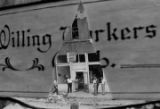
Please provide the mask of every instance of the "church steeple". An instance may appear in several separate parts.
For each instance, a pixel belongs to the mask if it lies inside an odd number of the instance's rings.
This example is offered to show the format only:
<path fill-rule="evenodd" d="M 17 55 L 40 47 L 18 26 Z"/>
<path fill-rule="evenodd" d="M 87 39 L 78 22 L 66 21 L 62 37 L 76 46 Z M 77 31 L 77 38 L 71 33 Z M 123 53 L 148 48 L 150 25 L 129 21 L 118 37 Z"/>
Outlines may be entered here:
<path fill-rule="evenodd" d="M 89 39 L 89 33 L 88 24 L 87 17 L 84 6 L 83 5 L 82 1 L 80 1 L 80 2 L 77 9 L 76 15 L 74 21 L 72 25 L 72 38 L 74 39 L 75 38 L 79 40 L 84 40 Z M 74 36 L 74 35 L 78 35 L 79 36 Z"/>
<path fill-rule="evenodd" d="M 84 6 L 83 5 L 82 1 L 81 0 L 78 6 L 77 11 L 78 12 L 76 12 L 74 20 L 70 29 L 71 29 L 66 36 L 67 41 L 72 41 L 77 40 L 81 41 L 79 40 L 86 40 L 90 39 L 89 32 L 87 17 Z"/>

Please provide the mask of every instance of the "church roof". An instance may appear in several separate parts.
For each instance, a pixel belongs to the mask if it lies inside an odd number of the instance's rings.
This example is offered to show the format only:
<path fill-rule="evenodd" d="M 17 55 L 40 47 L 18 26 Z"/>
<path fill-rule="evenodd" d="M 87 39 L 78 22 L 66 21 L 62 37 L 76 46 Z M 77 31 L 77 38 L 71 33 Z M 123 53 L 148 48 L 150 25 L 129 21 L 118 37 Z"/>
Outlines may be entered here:
<path fill-rule="evenodd" d="M 94 48 L 92 43 L 88 40 L 84 40 L 86 41 L 78 41 L 64 42 L 59 53 L 60 54 L 65 54 L 69 52 L 72 52 L 80 54 L 83 53 L 92 53 L 96 52 Z"/>

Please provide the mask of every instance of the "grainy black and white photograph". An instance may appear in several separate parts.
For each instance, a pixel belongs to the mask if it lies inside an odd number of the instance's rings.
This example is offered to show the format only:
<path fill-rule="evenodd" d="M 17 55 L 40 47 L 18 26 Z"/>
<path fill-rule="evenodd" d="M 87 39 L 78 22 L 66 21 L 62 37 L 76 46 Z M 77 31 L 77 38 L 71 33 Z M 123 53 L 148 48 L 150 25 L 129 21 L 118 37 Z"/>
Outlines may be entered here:
<path fill-rule="evenodd" d="M 160 0 L 0 0 L 0 109 L 160 109 Z"/>

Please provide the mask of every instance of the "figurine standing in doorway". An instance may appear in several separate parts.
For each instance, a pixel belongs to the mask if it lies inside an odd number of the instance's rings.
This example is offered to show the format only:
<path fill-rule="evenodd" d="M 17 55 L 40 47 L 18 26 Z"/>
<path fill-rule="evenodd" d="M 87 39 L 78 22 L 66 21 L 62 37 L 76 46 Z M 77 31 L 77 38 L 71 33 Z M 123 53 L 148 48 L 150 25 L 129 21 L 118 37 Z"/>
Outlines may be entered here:
<path fill-rule="evenodd" d="M 68 91 L 68 93 L 72 93 L 72 80 L 70 76 L 69 78 L 67 78 Z"/>

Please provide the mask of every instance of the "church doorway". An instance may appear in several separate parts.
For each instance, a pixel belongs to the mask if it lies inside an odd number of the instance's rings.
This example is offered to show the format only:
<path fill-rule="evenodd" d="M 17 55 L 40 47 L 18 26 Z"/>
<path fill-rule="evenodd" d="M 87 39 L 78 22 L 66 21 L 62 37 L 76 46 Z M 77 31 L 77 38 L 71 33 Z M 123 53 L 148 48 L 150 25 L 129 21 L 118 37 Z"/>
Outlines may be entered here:
<path fill-rule="evenodd" d="M 73 90 L 78 91 L 87 91 L 88 89 L 87 85 L 88 87 L 88 78 L 89 80 L 88 75 L 88 66 L 84 63 L 72 63 L 70 67 L 71 71 L 71 78 L 73 81 Z"/>
<path fill-rule="evenodd" d="M 85 89 L 84 76 L 83 72 L 76 72 L 76 75 L 77 85 L 76 89 L 77 87 L 77 91 L 81 91 Z"/>

